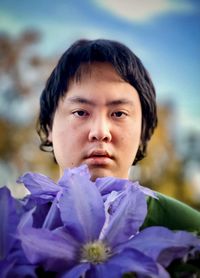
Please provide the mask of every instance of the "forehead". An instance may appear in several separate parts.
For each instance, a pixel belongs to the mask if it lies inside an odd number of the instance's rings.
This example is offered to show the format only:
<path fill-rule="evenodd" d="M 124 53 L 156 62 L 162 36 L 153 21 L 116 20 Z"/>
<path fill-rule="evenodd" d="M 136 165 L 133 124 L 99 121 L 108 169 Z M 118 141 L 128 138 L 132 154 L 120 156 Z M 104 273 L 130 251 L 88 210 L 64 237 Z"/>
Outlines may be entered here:
<path fill-rule="evenodd" d="M 115 69 L 112 65 L 106 62 L 94 62 L 90 64 L 86 63 L 81 64 L 77 71 L 76 72 L 74 77 L 69 81 L 69 85 L 71 85 L 73 83 L 80 83 L 84 81 L 86 79 L 92 79 L 110 81 L 124 81 L 120 75 Z"/>
<path fill-rule="evenodd" d="M 119 104 L 132 103 L 138 99 L 138 93 L 134 87 L 130 84 L 122 79 L 113 66 L 107 63 L 102 63 L 94 63 L 90 65 L 83 65 L 75 79 L 75 78 L 71 79 L 69 83 L 68 89 L 66 93 L 64 98 L 67 103 L 74 103 L 78 102 L 85 103 L 91 103 L 95 104 L 96 102 L 101 103 L 112 103 Z"/>

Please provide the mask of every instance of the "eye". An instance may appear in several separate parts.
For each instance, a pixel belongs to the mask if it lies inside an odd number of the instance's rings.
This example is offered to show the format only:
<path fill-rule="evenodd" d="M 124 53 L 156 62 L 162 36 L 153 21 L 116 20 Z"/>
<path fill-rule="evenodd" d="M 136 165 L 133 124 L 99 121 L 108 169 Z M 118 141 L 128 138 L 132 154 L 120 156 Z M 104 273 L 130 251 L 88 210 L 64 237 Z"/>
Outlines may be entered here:
<path fill-rule="evenodd" d="M 112 115 L 113 117 L 118 118 L 123 118 L 128 115 L 124 112 L 122 111 L 115 111 L 117 112 L 113 112 Z"/>
<path fill-rule="evenodd" d="M 73 114 L 78 117 L 85 117 L 89 115 L 89 113 L 87 111 L 83 110 L 76 110 L 78 111 L 74 111 Z"/>

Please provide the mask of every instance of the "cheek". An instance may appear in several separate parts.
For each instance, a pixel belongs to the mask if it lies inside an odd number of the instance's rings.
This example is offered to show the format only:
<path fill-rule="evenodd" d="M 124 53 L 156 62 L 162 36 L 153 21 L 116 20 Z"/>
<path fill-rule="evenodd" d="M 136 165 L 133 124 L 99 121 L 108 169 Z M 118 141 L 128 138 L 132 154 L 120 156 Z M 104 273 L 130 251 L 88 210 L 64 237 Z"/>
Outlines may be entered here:
<path fill-rule="evenodd" d="M 54 125 L 52 131 L 52 140 L 54 152 L 55 156 L 61 156 L 61 155 L 64 151 L 64 150 L 68 148 L 68 142 L 72 141 L 69 139 L 70 133 L 68 135 L 66 129 L 61 127 L 62 126 L 58 126 Z"/>
<path fill-rule="evenodd" d="M 140 142 L 140 136 L 141 134 L 139 130 L 136 132 L 127 132 L 123 137 L 122 135 L 120 139 L 122 150 L 123 152 L 123 150 L 127 153 L 135 153 L 138 149 Z"/>
<path fill-rule="evenodd" d="M 80 126 L 66 125 L 65 128 L 54 129 L 52 133 L 52 138 L 53 144 L 56 148 L 62 150 L 60 151 L 65 152 L 65 150 L 69 150 L 74 152 L 85 140 L 86 136 L 86 131 Z"/>

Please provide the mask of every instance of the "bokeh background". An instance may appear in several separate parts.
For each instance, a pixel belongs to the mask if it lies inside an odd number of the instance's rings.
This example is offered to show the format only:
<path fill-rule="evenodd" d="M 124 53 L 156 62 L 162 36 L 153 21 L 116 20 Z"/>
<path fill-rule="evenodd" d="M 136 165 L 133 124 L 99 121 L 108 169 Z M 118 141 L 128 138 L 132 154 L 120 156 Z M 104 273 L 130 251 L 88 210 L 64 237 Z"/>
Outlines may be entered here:
<path fill-rule="evenodd" d="M 39 151 L 39 139 L 35 131 L 39 102 L 39 97 L 47 78 L 61 55 L 71 43 L 80 38 L 88 38 L 92 39 L 105 38 L 121 41 L 133 50 L 141 59 L 150 73 L 157 91 L 157 99 L 159 107 L 159 125 L 149 146 L 148 157 L 131 171 L 131 179 L 137 179 L 144 185 L 174 197 L 200 209 L 200 44 L 200 1 L 196 0 L 66 0 L 49 1 L 45 0 L 38 0 L 30 1 L 0 0 L 0 186 L 7 185 L 15 196 L 21 197 L 24 193 L 21 186 L 16 184 L 16 178 L 27 171 L 40 172 L 53 178 L 57 178 L 57 168 L 54 164 L 51 155 Z"/>

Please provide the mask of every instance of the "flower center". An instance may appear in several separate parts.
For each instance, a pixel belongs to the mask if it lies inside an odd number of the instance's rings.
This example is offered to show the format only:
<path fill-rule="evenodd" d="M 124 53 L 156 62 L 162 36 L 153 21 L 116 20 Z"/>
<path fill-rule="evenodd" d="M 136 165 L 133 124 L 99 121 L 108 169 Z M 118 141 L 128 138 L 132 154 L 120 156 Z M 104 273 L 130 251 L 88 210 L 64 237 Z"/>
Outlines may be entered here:
<path fill-rule="evenodd" d="M 81 252 L 81 261 L 84 262 L 86 261 L 94 264 L 101 263 L 105 261 L 106 261 L 110 254 L 110 250 L 103 242 L 99 241 L 93 241 L 95 242 L 88 243 L 83 246 Z"/>

